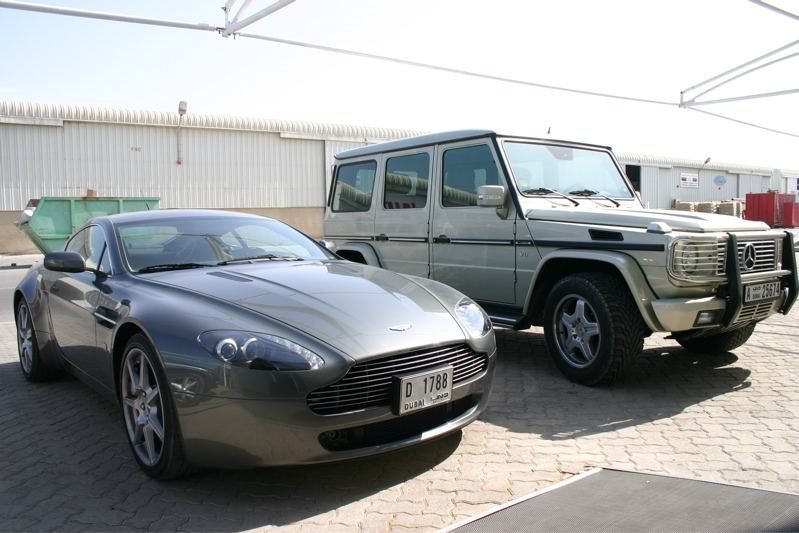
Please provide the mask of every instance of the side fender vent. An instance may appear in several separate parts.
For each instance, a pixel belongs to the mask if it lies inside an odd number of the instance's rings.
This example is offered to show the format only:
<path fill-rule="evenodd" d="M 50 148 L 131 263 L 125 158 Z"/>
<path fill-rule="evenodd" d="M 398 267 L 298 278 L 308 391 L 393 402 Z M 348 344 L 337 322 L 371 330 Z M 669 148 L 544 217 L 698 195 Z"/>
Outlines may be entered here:
<path fill-rule="evenodd" d="M 616 231 L 612 231 L 593 229 L 589 229 L 589 234 L 592 240 L 597 241 L 623 241 L 624 239 L 622 233 Z"/>

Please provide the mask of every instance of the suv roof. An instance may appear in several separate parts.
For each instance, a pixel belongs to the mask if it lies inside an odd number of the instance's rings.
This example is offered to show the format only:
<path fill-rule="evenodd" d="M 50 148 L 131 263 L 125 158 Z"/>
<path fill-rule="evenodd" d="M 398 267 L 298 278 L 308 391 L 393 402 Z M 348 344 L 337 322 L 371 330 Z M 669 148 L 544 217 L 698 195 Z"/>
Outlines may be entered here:
<path fill-rule="evenodd" d="M 411 137 L 352 149 L 341 152 L 336 155 L 336 159 L 347 159 L 357 157 L 401 150 L 432 145 L 441 143 L 485 137 L 494 137 L 501 135 L 492 130 L 478 129 L 468 129 L 466 130 L 457 130 Z M 568 141 L 519 136 L 508 136 L 513 138 L 534 140 L 553 143 L 585 146 L 610 150 L 610 147 L 591 144 Z"/>

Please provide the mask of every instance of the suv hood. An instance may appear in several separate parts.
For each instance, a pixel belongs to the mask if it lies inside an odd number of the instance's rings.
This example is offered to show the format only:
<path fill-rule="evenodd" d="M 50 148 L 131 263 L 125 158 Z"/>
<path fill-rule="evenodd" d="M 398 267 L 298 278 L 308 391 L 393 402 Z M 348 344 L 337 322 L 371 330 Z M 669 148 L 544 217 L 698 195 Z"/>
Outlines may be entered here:
<path fill-rule="evenodd" d="M 759 231 L 768 230 L 769 226 L 762 222 L 750 221 L 731 216 L 694 212 L 667 210 L 636 209 L 600 208 L 587 209 L 583 208 L 561 207 L 553 208 L 534 208 L 526 211 L 526 219 L 535 220 L 628 227 L 645 229 L 651 221 L 665 222 L 675 231 L 706 233 L 712 232 L 747 231 Z"/>
<path fill-rule="evenodd" d="M 356 359 L 385 353 L 406 351 L 448 341 L 463 342 L 466 336 L 445 305 L 430 292 L 408 278 L 385 270 L 342 261 L 320 262 L 263 262 L 214 268 L 164 272 L 150 278 L 154 281 L 188 290 L 226 301 L 290 325 L 310 335 Z"/>

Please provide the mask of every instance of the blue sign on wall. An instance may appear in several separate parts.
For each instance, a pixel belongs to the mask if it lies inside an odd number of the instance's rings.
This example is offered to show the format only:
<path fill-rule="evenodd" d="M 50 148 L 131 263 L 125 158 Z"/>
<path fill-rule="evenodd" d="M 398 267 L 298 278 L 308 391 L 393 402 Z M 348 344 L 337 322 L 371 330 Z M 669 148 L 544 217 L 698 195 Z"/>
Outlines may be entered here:
<path fill-rule="evenodd" d="M 727 183 L 727 178 L 723 175 L 716 175 L 714 178 L 714 182 L 717 186 L 721 187 Z"/>

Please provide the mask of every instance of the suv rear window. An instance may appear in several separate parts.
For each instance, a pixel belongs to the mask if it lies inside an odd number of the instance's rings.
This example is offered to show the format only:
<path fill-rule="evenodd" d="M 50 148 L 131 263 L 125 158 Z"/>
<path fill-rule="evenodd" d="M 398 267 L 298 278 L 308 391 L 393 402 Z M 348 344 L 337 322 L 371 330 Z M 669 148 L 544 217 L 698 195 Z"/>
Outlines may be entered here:
<path fill-rule="evenodd" d="M 373 192 L 376 169 L 376 161 L 367 161 L 339 166 L 333 191 L 331 209 L 335 212 L 353 212 L 366 211 L 370 209 Z"/>

